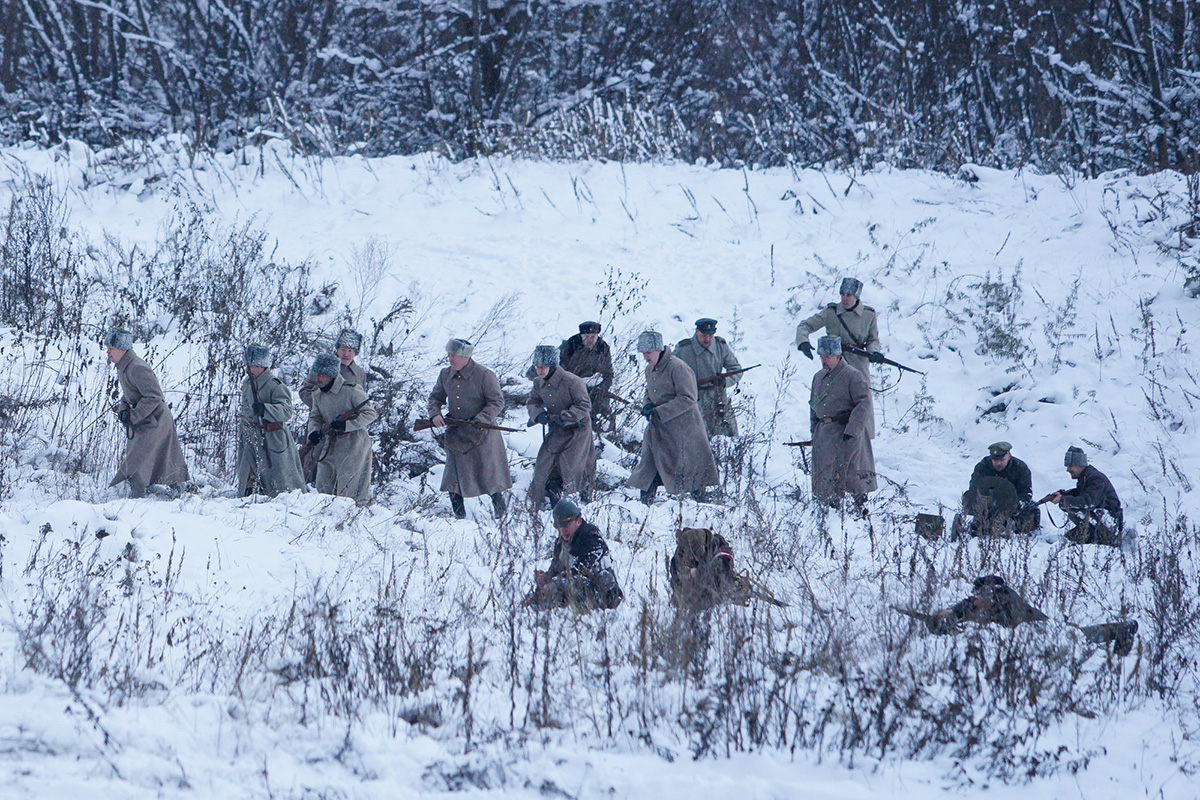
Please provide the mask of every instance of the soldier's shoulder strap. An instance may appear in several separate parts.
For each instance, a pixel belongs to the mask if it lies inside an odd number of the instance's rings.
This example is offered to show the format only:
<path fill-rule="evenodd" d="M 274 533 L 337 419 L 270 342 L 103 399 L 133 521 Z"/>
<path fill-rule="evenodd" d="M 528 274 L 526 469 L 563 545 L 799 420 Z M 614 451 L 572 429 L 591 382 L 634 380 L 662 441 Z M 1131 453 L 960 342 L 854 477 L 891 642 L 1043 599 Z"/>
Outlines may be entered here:
<path fill-rule="evenodd" d="M 839 306 L 841 304 L 837 303 L 830 303 L 825 307 L 828 309 L 836 310 Z"/>
<path fill-rule="evenodd" d="M 872 307 L 867 305 L 863 305 L 863 310 L 868 312 L 875 313 L 876 313 L 875 309 Z"/>
<path fill-rule="evenodd" d="M 691 338 L 687 338 L 679 341 L 676 345 L 676 350 L 677 352 L 686 348 L 690 348 L 692 340 Z"/>
<path fill-rule="evenodd" d="M 722 337 L 718 335 L 714 335 L 714 341 L 721 344 L 727 344 L 727 341 Z"/>

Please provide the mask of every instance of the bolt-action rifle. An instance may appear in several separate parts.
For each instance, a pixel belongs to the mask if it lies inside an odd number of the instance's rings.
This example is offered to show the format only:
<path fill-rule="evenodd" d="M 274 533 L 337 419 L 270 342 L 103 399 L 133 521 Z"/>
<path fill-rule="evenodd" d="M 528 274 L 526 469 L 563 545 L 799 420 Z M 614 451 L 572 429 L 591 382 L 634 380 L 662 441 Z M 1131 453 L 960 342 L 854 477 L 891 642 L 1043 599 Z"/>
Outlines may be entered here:
<path fill-rule="evenodd" d="M 806 441 L 784 442 L 784 446 L 795 447 L 800 447 L 801 451 L 802 459 L 805 471 L 807 472 L 809 468 L 808 458 L 806 453 L 803 448 L 812 446 L 812 440 L 804 440 Z"/>
<path fill-rule="evenodd" d="M 316 461 L 321 462 L 327 454 L 332 436 L 334 422 L 343 422 L 351 420 L 357 417 L 361 411 L 370 401 L 369 397 L 361 403 L 339 414 L 331 421 L 318 430 L 319 436 L 318 444 L 314 444 L 307 440 L 300 446 L 299 454 L 302 464 L 314 447 L 320 447 L 316 454 Z"/>
<path fill-rule="evenodd" d="M 843 345 L 843 351 L 849 353 L 866 358 L 876 363 L 881 363 L 893 366 L 901 370 L 924 376 L 926 373 L 914 369 L 895 361 L 885 357 L 878 353 L 872 353 L 860 348 L 850 345 Z"/>
<path fill-rule="evenodd" d="M 601 389 L 601 391 L 605 397 L 619 402 L 623 404 L 627 405 L 631 402 L 617 395 L 606 389 Z"/>
<path fill-rule="evenodd" d="M 701 379 L 697 381 L 697 388 L 704 389 L 712 388 L 719 380 L 738 375 L 760 366 L 762 364 L 756 364 L 751 366 L 739 369 L 717 374 Z"/>
<path fill-rule="evenodd" d="M 443 417 L 447 425 L 451 427 L 468 427 L 480 430 L 495 430 L 505 432 L 519 432 L 519 429 L 489 424 L 477 421 Z M 418 419 L 413 424 L 413 431 L 422 431 L 435 427 L 430 419 Z"/>
<path fill-rule="evenodd" d="M 935 615 L 904 608 L 893 604 L 890 607 L 897 612 L 923 622 L 931 633 L 938 634 L 946 634 L 956 632 L 959 626 L 958 620 L 954 618 Z"/>

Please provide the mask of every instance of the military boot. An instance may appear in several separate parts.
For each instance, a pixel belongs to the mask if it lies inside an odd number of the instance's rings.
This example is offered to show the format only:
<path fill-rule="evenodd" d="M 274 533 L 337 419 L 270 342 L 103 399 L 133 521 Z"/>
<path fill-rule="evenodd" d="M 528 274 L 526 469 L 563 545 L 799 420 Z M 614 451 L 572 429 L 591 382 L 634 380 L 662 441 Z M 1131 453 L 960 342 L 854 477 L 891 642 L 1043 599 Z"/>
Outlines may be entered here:
<path fill-rule="evenodd" d="M 464 498 L 461 494 L 450 492 L 450 502 L 454 516 L 459 519 L 465 519 L 466 516 Z"/>
<path fill-rule="evenodd" d="M 504 517 L 507 511 L 506 501 L 502 492 L 497 492 L 490 495 L 493 503 L 493 510 L 495 518 L 499 519 Z"/>

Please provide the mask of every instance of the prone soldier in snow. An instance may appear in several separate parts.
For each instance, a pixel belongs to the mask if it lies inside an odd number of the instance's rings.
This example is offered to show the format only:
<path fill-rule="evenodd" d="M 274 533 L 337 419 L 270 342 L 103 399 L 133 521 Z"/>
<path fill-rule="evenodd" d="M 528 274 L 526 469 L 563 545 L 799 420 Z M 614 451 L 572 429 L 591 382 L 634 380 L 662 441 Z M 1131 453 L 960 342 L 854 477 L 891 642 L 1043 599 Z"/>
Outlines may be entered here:
<path fill-rule="evenodd" d="M 131 497 L 144 497 L 151 486 L 165 486 L 176 492 L 189 478 L 174 420 L 154 371 L 145 361 L 132 351 L 133 337 L 129 331 L 115 328 L 109 331 L 105 339 L 107 358 L 116 366 L 122 397 L 113 409 L 126 432 L 127 444 L 125 453 L 110 484 L 112 488 L 123 482 L 128 481 Z"/>
<path fill-rule="evenodd" d="M 535 571 L 535 588 L 522 600 L 522 607 L 532 607 L 543 610 L 567 607 L 580 611 L 616 608 L 624 598 L 614 572 L 608 547 L 598 528 L 591 523 L 583 520 L 578 506 L 568 498 L 561 498 L 552 510 L 553 521 L 559 535 L 555 542 L 550 567 L 544 571 Z"/>
<path fill-rule="evenodd" d="M 548 500 L 553 507 L 564 493 L 577 493 L 585 503 L 589 499 L 596 468 L 596 454 L 593 446 L 589 396 L 584 380 L 559 367 L 559 349 L 550 345 L 538 345 L 534 350 L 533 365 L 537 373 L 527 405 L 531 425 L 544 425 L 544 433 L 528 494 L 530 501 L 537 506 Z"/>
<path fill-rule="evenodd" d="M 270 371 L 271 353 L 268 347 L 257 344 L 248 344 L 243 352 L 248 374 L 242 386 L 241 423 L 238 440 L 237 483 L 238 496 L 245 497 L 257 491 L 271 496 L 305 486 L 297 450 L 286 425 L 293 415 L 292 392 Z"/>
<path fill-rule="evenodd" d="M 711 318 L 696 319 L 694 335 L 677 343 L 674 355 L 694 371 L 698 387 L 698 404 L 710 439 L 714 436 L 736 436 L 738 432 L 737 421 L 727 390 L 738 383 L 742 377 L 742 368 L 732 349 L 725 339 L 716 335 L 717 321 Z M 726 376 L 730 372 L 739 373 Z"/>

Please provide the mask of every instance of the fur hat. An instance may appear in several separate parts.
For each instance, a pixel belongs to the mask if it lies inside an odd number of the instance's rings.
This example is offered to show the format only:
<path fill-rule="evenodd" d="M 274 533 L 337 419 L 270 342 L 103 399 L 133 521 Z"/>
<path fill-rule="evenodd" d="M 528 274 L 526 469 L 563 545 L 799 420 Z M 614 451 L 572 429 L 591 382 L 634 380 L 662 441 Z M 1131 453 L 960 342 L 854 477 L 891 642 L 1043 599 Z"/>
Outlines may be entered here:
<path fill-rule="evenodd" d="M 257 366 L 269 368 L 271 364 L 271 352 L 269 347 L 260 344 L 250 343 L 245 346 L 244 353 L 244 359 L 247 366 Z"/>
<path fill-rule="evenodd" d="M 711 335 L 715 334 L 717 326 L 717 320 L 710 318 L 701 318 L 696 320 L 695 325 L 696 330 L 702 334 Z"/>
<path fill-rule="evenodd" d="M 860 298 L 863 284 L 860 280 L 851 277 L 847 277 L 842 280 L 839 291 L 840 294 L 852 295 L 857 298 Z"/>
<path fill-rule="evenodd" d="M 581 517 L 581 511 L 578 505 L 567 497 L 562 497 L 556 504 L 552 511 L 553 520 L 556 526 L 577 517 Z"/>
<path fill-rule="evenodd" d="M 352 329 L 346 328 L 339 333 L 334 345 L 335 349 L 345 346 L 357 353 L 361 352 L 361 347 L 363 338 L 362 335 Z"/>
<path fill-rule="evenodd" d="M 124 329 L 114 327 L 108 331 L 104 339 L 104 343 L 107 347 L 111 347 L 116 349 L 127 350 L 131 349 L 134 342 L 132 333 Z"/>
<path fill-rule="evenodd" d="M 447 343 L 445 348 L 448 355 L 471 357 L 475 346 L 466 339 L 456 338 L 451 338 Z"/>
<path fill-rule="evenodd" d="M 532 362 L 534 367 L 541 366 L 556 367 L 559 363 L 559 351 L 557 347 L 553 345 L 536 345 L 533 355 Z"/>
<path fill-rule="evenodd" d="M 1002 441 L 991 444 L 988 448 L 990 457 L 996 459 L 1002 458 L 1011 451 L 1012 447 L 1010 443 L 1003 441 Z"/>
<path fill-rule="evenodd" d="M 660 351 L 664 349 L 664 340 L 662 334 L 653 330 L 642 331 L 637 340 L 637 351 L 644 353 L 653 350 L 658 350 Z"/>
<path fill-rule="evenodd" d="M 840 356 L 842 353 L 842 345 L 841 338 L 837 336 L 823 336 L 818 339 L 817 346 L 817 354 L 823 356 Z"/>
<path fill-rule="evenodd" d="M 316 375 L 325 375 L 332 378 L 336 377 L 339 373 L 340 369 L 340 360 L 335 356 L 327 353 L 318 355 L 314 360 L 309 373 Z"/>
<path fill-rule="evenodd" d="M 600 323 L 593 321 L 587 321 L 580 323 L 579 328 L 580 334 L 593 333 L 598 335 L 601 331 L 601 327 Z"/>
<path fill-rule="evenodd" d="M 1073 466 L 1079 466 L 1084 467 L 1088 465 L 1087 455 L 1082 449 L 1075 446 L 1070 446 L 1066 452 L 1064 458 L 1064 466 L 1070 467 Z"/>

